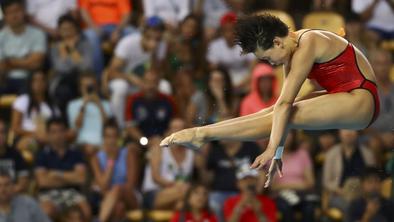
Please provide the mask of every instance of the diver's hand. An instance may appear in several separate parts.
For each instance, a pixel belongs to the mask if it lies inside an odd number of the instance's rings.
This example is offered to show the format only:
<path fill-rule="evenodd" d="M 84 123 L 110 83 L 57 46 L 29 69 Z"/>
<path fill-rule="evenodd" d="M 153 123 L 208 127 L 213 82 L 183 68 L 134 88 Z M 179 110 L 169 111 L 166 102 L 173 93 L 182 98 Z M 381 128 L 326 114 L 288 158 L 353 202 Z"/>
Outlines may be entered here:
<path fill-rule="evenodd" d="M 251 166 L 252 169 L 256 169 L 258 170 L 262 168 L 267 162 L 273 158 L 275 153 L 275 149 L 269 149 L 267 148 L 262 154 L 257 157 Z"/>
<path fill-rule="evenodd" d="M 196 128 L 191 128 L 182 130 L 178 132 L 172 134 L 161 141 L 160 146 L 163 147 L 168 147 L 172 145 L 181 145 L 193 150 L 198 151 L 200 147 L 204 144 L 204 138 L 201 132 L 199 127 L 194 127 Z"/>
<path fill-rule="evenodd" d="M 266 176 L 266 181 L 264 187 L 264 188 L 268 188 L 276 172 L 278 172 L 279 176 L 281 177 L 283 176 L 282 169 L 283 164 L 281 159 L 272 159 L 270 166 L 270 167 Z"/>

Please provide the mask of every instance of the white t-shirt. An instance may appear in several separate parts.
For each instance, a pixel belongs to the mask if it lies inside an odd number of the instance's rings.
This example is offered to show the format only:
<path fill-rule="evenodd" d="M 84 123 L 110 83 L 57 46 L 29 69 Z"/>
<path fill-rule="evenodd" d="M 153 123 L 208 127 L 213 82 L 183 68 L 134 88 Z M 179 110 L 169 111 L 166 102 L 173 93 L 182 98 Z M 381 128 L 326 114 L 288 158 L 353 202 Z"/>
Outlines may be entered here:
<path fill-rule="evenodd" d="M 152 53 L 146 52 L 143 49 L 141 44 L 142 34 L 140 33 L 134 33 L 129 35 L 128 35 L 120 40 L 116 47 L 115 52 L 115 56 L 119 58 L 124 60 L 126 65 L 125 64 L 124 72 L 133 72 L 140 67 L 144 69 L 143 67 L 147 65 L 151 60 Z M 165 54 L 165 50 L 166 46 L 162 41 L 158 47 L 157 55 L 160 59 L 164 58 Z"/>
<path fill-rule="evenodd" d="M 28 14 L 33 17 L 39 22 L 46 25 L 50 28 L 54 29 L 56 28 L 59 17 L 63 15 L 72 10 L 76 9 L 76 0 L 26 0 Z"/>
<path fill-rule="evenodd" d="M 251 62 L 255 59 L 252 54 L 240 55 L 242 50 L 240 46 L 236 45 L 229 47 L 224 38 L 220 38 L 215 40 L 209 45 L 207 57 L 208 62 L 214 64 L 219 64 L 223 65 L 229 69 L 229 74 L 230 74 L 233 85 L 237 85 L 241 83 L 249 74 L 249 69 Z"/>
<path fill-rule="evenodd" d="M 47 103 L 41 103 L 40 105 L 40 109 L 39 113 L 35 110 L 33 109 L 30 114 L 28 113 L 29 103 L 30 100 L 27 94 L 24 94 L 17 97 L 13 104 L 13 109 L 22 113 L 23 114 L 22 121 L 22 129 L 28 131 L 34 131 L 36 128 L 36 121 L 40 118 L 44 120 L 44 121 L 47 120 L 53 116 L 61 114 L 60 113 L 58 109 L 55 109 L 53 112 L 52 110 Z"/>
<path fill-rule="evenodd" d="M 189 9 L 189 1 L 187 0 L 143 0 L 143 4 L 145 17 L 157 16 L 161 18 L 166 22 L 173 25 L 177 25 L 185 17 L 189 14 L 190 10 Z"/>
<path fill-rule="evenodd" d="M 166 149 L 162 149 L 161 163 L 160 168 L 160 173 L 161 177 L 162 177 L 168 181 L 175 181 L 178 179 L 186 178 L 190 179 L 193 170 L 194 162 L 194 153 L 191 149 L 186 149 L 186 155 L 184 160 L 179 166 L 171 153 L 170 149 L 164 148 Z M 145 168 L 144 180 L 142 187 L 142 191 L 145 192 L 160 190 L 160 186 L 154 182 L 152 175 L 152 167 L 148 164 Z"/>
<path fill-rule="evenodd" d="M 384 31 L 394 31 L 394 11 L 387 2 L 386 0 L 380 0 L 374 8 L 372 16 L 367 23 L 367 26 L 372 28 L 376 28 L 380 29 Z M 372 4 L 374 0 L 352 0 L 352 10 L 356 13 L 361 13 L 365 10 Z"/>

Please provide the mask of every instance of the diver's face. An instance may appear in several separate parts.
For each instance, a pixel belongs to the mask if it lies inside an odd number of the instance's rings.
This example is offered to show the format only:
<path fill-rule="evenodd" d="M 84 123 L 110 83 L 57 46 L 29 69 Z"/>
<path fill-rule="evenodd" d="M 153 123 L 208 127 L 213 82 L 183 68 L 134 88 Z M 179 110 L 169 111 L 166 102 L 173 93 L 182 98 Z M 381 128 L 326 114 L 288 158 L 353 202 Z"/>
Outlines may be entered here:
<path fill-rule="evenodd" d="M 267 49 L 264 49 L 260 47 L 257 47 L 254 53 L 257 58 L 261 60 L 264 60 L 268 62 L 272 65 L 280 65 L 285 63 L 286 62 L 286 58 L 288 58 L 288 49 L 287 51 L 283 44 L 283 39 L 276 36 L 273 42 L 273 46 Z"/>

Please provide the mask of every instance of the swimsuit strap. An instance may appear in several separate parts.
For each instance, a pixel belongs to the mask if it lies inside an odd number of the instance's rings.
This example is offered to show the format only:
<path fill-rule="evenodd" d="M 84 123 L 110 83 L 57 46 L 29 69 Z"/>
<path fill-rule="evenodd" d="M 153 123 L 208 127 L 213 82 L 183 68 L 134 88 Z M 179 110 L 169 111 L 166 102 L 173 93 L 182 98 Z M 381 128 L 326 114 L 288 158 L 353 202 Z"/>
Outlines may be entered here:
<path fill-rule="evenodd" d="M 310 29 L 308 30 L 307 30 L 300 34 L 300 35 L 297 41 L 297 47 L 298 47 L 302 36 L 306 33 L 310 31 L 313 31 L 317 29 Z"/>

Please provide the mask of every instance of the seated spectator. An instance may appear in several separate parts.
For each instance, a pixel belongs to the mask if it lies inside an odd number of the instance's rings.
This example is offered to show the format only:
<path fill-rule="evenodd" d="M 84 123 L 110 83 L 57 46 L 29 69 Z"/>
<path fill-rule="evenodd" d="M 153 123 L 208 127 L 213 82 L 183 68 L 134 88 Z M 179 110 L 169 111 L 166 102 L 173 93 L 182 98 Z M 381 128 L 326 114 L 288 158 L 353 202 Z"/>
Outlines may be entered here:
<path fill-rule="evenodd" d="M 180 207 L 181 202 L 190 186 L 189 182 L 191 178 L 194 165 L 194 152 L 181 146 L 175 146 L 170 149 L 164 149 L 159 146 L 160 139 L 156 139 L 151 142 L 148 155 L 149 161 L 145 169 L 144 182 L 143 180 L 142 190 L 144 194 L 144 207 L 148 209 L 168 209 L 172 210 Z M 176 132 L 185 128 L 185 122 L 181 119 L 173 119 L 170 124 L 168 131 L 168 135 L 174 132 Z"/>
<path fill-rule="evenodd" d="M 131 2 L 128 0 L 81 0 L 79 3 L 81 16 L 87 27 L 85 34 L 92 46 L 93 50 L 93 57 L 95 72 L 100 77 L 104 67 L 104 59 L 101 44 L 104 39 L 109 40 L 114 46 L 122 36 L 132 32 L 131 28 L 127 28 L 130 20 L 131 12 Z"/>
<path fill-rule="evenodd" d="M 272 188 L 272 190 L 279 195 L 276 199 L 277 208 L 282 214 L 281 222 L 291 222 L 296 221 L 295 214 L 296 210 L 302 212 L 302 221 L 309 222 L 315 221 L 315 209 L 318 201 L 316 196 L 314 201 L 311 197 L 314 197 L 312 193 L 314 187 L 315 181 L 312 162 L 308 151 L 301 147 L 301 143 L 297 140 L 297 131 L 293 130 L 288 133 L 285 144 L 285 147 L 282 160 L 284 166 L 283 171 L 284 177 L 280 178 L 274 177 Z"/>
<path fill-rule="evenodd" d="M 202 117 L 205 124 L 209 124 L 221 121 L 235 115 L 238 108 L 238 102 L 235 97 L 230 77 L 227 69 L 222 66 L 214 69 L 209 73 L 208 78 L 208 87 L 206 91 L 206 101 L 205 103 L 207 107 L 206 112 Z"/>
<path fill-rule="evenodd" d="M 154 136 L 159 136 L 164 134 L 168 127 L 171 119 L 176 116 L 177 110 L 173 98 L 159 92 L 159 76 L 153 71 L 149 71 L 144 76 L 144 83 L 141 92 L 129 96 L 126 107 L 125 116 L 128 136 L 134 141 L 140 141 L 141 138 L 145 137 L 149 139 Z"/>
<path fill-rule="evenodd" d="M 50 99 L 48 94 L 47 79 L 45 73 L 42 71 L 35 71 L 29 78 L 29 85 L 27 93 L 19 96 L 14 102 L 12 106 L 12 119 L 11 124 L 12 130 L 17 138 L 16 147 L 23 152 L 24 156 L 28 161 L 32 158 L 29 153 L 34 152 L 38 147 L 38 145 L 47 141 L 47 135 L 45 127 L 46 121 L 52 117 L 60 115 L 60 111 L 53 104 Z"/>
<path fill-rule="evenodd" d="M 60 40 L 53 44 L 50 51 L 50 58 L 54 75 L 50 89 L 51 89 L 51 95 L 62 102 L 60 103 L 66 105 L 69 101 L 77 96 L 74 89 L 77 88 L 77 80 L 79 74 L 88 70 L 92 70 L 93 66 L 91 49 L 92 51 L 92 48 L 88 42 L 81 36 L 78 23 L 71 15 L 64 15 L 59 18 L 57 26 Z"/>
<path fill-rule="evenodd" d="M 261 152 L 257 144 L 249 142 L 229 142 L 221 141 L 218 143 L 211 143 L 207 157 L 206 167 L 208 172 L 203 174 L 206 179 L 208 176 L 212 178 L 210 182 L 211 188 L 209 199 L 210 208 L 214 211 L 219 221 L 224 221 L 223 208 L 224 201 L 231 196 L 236 195 L 238 192 L 236 174 L 237 169 L 241 167 L 242 165 L 251 164 L 253 161 Z"/>
<path fill-rule="evenodd" d="M 186 195 L 184 201 L 183 206 L 183 210 L 179 211 L 176 211 L 172 217 L 171 222 L 183 222 L 181 221 L 196 222 L 200 221 L 209 222 L 214 222 L 218 221 L 215 216 L 215 215 L 210 212 L 208 205 L 208 191 L 206 187 L 200 184 L 196 184 L 191 186 Z"/>
<path fill-rule="evenodd" d="M 339 130 L 340 143 L 326 152 L 323 168 L 323 185 L 325 190 L 328 194 L 328 206 L 323 206 L 324 210 L 328 207 L 335 207 L 345 212 L 348 205 L 349 201 L 347 190 L 348 184 L 354 182 L 346 182 L 348 181 L 352 181 L 352 178 L 359 178 L 367 167 L 375 165 L 375 159 L 372 152 L 369 148 L 359 144 L 358 139 L 358 132 L 350 130 Z"/>
<path fill-rule="evenodd" d="M 390 80 L 390 69 L 392 66 L 392 58 L 391 53 L 382 49 L 378 50 L 374 50 L 370 52 L 369 58 L 374 70 L 377 82 L 379 86 L 378 90 L 380 101 L 380 113 L 374 124 L 370 127 L 380 133 L 391 133 L 394 128 L 394 84 Z"/>
<path fill-rule="evenodd" d="M 128 209 L 137 207 L 137 200 L 135 190 L 137 186 L 138 166 L 138 158 L 135 152 L 128 148 L 122 148 L 118 146 L 120 131 L 117 126 L 115 120 L 111 119 L 105 123 L 103 130 L 103 136 L 104 140 L 102 149 L 97 153 L 92 162 L 92 166 L 95 183 L 99 186 L 99 191 L 103 198 L 100 206 L 99 219 L 100 222 L 113 221 L 113 220 L 117 221 L 121 219 L 125 216 L 125 210 Z"/>
<path fill-rule="evenodd" d="M 16 222 L 50 222 L 49 218 L 43 212 L 36 201 L 30 197 L 22 195 L 14 194 L 14 185 L 12 181 L 11 175 L 7 172 L 0 169 L 0 222 L 10 222 L 8 221 Z"/>
<path fill-rule="evenodd" d="M 173 82 L 174 92 L 174 96 L 177 106 L 177 107 L 180 112 L 179 114 L 181 118 L 185 119 L 186 123 L 188 127 L 196 125 L 203 125 L 205 121 L 204 117 L 207 112 L 207 102 L 205 98 L 205 94 L 194 86 L 192 76 L 193 70 L 186 68 L 182 68 L 177 72 Z"/>
<path fill-rule="evenodd" d="M 61 0 L 57 0 L 51 1 L 49 5 L 48 2 L 44 0 L 27 0 L 26 2 L 27 10 L 29 17 L 31 23 L 47 33 L 47 35 L 54 39 L 59 38 L 59 33 L 57 29 L 57 22 L 60 17 L 68 13 L 72 13 L 72 14 L 76 15 L 77 11 L 77 0 L 66 0 L 68 1 Z"/>
<path fill-rule="evenodd" d="M 379 33 L 380 37 L 384 39 L 389 39 L 389 40 L 394 38 L 394 25 L 392 21 L 394 20 L 394 5 L 391 1 L 381 0 L 352 0 L 351 3 L 352 10 L 356 13 L 360 15 L 360 16 L 366 23 L 367 28 L 371 29 Z"/>
<path fill-rule="evenodd" d="M 276 217 L 277 211 L 276 206 L 274 201 L 266 196 L 257 194 L 257 178 L 258 174 L 257 170 L 251 170 L 248 164 L 244 164 L 237 172 L 236 176 L 237 178 L 237 185 L 240 191 L 240 194 L 228 198 L 225 202 L 223 207 L 223 211 L 226 221 L 231 222 L 245 222 L 264 221 L 273 222 L 277 221 Z"/>
<path fill-rule="evenodd" d="M 256 65 L 253 70 L 252 73 L 251 90 L 247 96 L 242 100 L 240 110 L 240 114 L 241 116 L 250 114 L 255 113 L 263 109 L 274 105 L 278 97 L 278 92 L 279 88 L 276 76 L 275 75 L 271 66 L 266 64 L 262 63 Z"/>
<path fill-rule="evenodd" d="M 43 32 L 31 26 L 25 22 L 25 10 L 23 0 L 6 0 L 1 2 L 1 6 L 4 13 L 5 26 L 0 30 L 0 94 L 8 93 L 15 94 L 25 93 L 27 90 L 27 82 L 30 72 L 39 68 L 43 65 L 46 49 L 46 39 Z"/>
<path fill-rule="evenodd" d="M 12 147 L 8 147 L 7 142 L 7 129 L 4 120 L 0 119 L 0 169 L 9 173 L 11 177 L 16 183 L 14 186 L 14 193 L 22 193 L 27 192 L 28 187 L 29 183 L 29 170 L 27 165 L 18 151 Z"/>
<path fill-rule="evenodd" d="M 144 17 L 158 16 L 164 20 L 165 24 L 169 31 L 175 31 L 179 23 L 188 15 L 190 10 L 189 1 L 179 0 L 168 1 L 166 0 L 144 0 L 143 3 Z"/>
<path fill-rule="evenodd" d="M 80 74 L 79 81 L 79 88 L 81 95 L 81 97 L 71 101 L 68 105 L 67 112 L 69 124 L 73 133 L 77 136 L 76 143 L 83 147 L 86 155 L 90 158 L 102 144 L 103 125 L 112 114 L 110 107 L 109 102 L 99 97 L 99 89 L 97 81 L 94 75 L 89 73 Z"/>
<path fill-rule="evenodd" d="M 380 193 L 382 184 L 381 174 L 378 169 L 372 168 L 366 168 L 363 173 L 361 181 L 361 190 L 359 191 L 362 196 L 357 199 L 352 201 L 349 207 L 347 214 L 347 221 L 351 222 L 355 221 L 366 222 L 375 222 L 394 221 L 394 202 L 386 199 L 382 197 Z"/>
<path fill-rule="evenodd" d="M 201 22 L 200 18 L 194 15 L 187 15 L 184 19 L 180 25 L 179 30 L 179 34 L 168 40 L 168 47 L 165 64 L 166 68 L 165 78 L 173 80 L 177 72 L 182 68 L 194 69 L 193 75 L 193 79 L 201 81 L 205 77 L 204 74 L 206 74 L 206 63 L 205 59 L 206 49 L 206 44 L 203 38 L 203 31 L 201 26 Z"/>
<path fill-rule="evenodd" d="M 114 56 L 111 61 L 107 72 L 104 77 L 107 77 L 103 83 L 111 94 L 111 104 L 114 109 L 118 124 L 123 128 L 124 118 L 125 102 L 128 94 L 137 92 L 142 87 L 143 83 L 142 77 L 146 71 L 146 67 L 153 63 L 157 60 L 161 60 L 164 56 L 165 45 L 161 40 L 164 27 L 162 20 L 157 17 L 151 17 L 146 20 L 142 33 L 134 33 L 124 37 L 117 45 L 114 52 Z"/>
<path fill-rule="evenodd" d="M 222 17 L 220 21 L 221 37 L 215 40 L 209 44 L 208 48 L 207 59 L 209 64 L 211 68 L 215 68 L 219 65 L 225 66 L 229 71 L 229 72 L 233 86 L 239 91 L 249 87 L 250 77 L 249 73 L 253 64 L 254 59 L 253 55 L 241 55 L 242 49 L 236 44 L 234 31 L 235 27 L 236 17 L 235 13 L 229 12 Z"/>
<path fill-rule="evenodd" d="M 63 210 L 63 211 L 61 214 L 59 222 L 83 222 L 87 221 L 84 219 L 83 211 L 82 213 L 81 209 L 75 206 L 71 207 L 69 207 Z"/>
<path fill-rule="evenodd" d="M 217 29 L 219 28 L 220 18 L 230 10 L 227 1 L 223 0 L 212 0 L 208 1 L 202 0 L 196 0 L 198 1 L 193 1 L 193 13 L 201 17 L 203 17 L 203 22 L 205 39 L 209 42 L 210 41 L 215 37 L 217 33 Z"/>
<path fill-rule="evenodd" d="M 39 191 L 38 199 L 44 211 L 52 218 L 62 209 L 67 206 L 78 205 L 84 213 L 85 218 L 90 218 L 90 208 L 85 198 L 81 192 L 81 186 L 86 182 L 86 167 L 84 162 L 82 153 L 67 144 L 66 137 L 67 128 L 66 123 L 62 120 L 57 118 L 53 118 L 47 121 L 47 125 L 48 145 L 38 152 L 35 169 L 35 177 Z"/>

